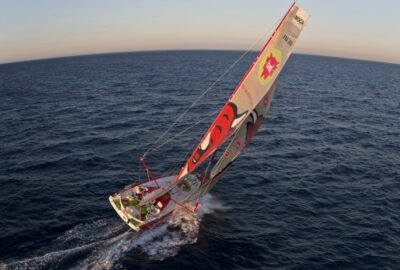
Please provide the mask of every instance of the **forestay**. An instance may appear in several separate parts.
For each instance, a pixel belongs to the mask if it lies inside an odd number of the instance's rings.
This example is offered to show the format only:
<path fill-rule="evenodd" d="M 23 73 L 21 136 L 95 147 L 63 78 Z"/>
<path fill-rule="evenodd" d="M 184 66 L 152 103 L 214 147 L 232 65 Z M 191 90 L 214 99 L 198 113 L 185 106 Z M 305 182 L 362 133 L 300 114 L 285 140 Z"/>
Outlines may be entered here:
<path fill-rule="evenodd" d="M 254 135 L 258 127 L 249 133 L 247 126 L 252 118 L 252 114 L 259 112 L 263 118 L 271 101 L 274 88 L 272 87 L 277 77 L 293 50 L 293 47 L 308 18 L 308 14 L 294 3 L 289 9 L 263 48 L 253 62 L 214 121 L 206 132 L 198 145 L 183 166 L 176 178 L 176 182 L 180 180 L 199 166 L 235 133 L 235 137 L 225 153 L 232 153 L 232 157 L 220 159 L 212 171 L 212 175 L 217 175 L 240 153 L 242 145 L 231 145 L 239 142 L 246 144 L 248 134 L 254 131 Z M 267 107 L 262 108 L 265 104 L 267 98 Z M 237 147 L 236 151 L 232 150 Z"/>

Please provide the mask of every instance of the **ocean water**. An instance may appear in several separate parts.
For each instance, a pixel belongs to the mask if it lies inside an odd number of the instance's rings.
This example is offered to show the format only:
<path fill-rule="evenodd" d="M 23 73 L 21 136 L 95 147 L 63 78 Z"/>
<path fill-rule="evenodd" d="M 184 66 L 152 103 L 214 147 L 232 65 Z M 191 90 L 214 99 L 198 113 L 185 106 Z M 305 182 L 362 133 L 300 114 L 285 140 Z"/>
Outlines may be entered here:
<path fill-rule="evenodd" d="M 132 232 L 120 219 L 109 204 L 108 195 L 131 183 L 146 177 L 137 160 L 171 124 L 242 52 L 230 51 L 165 51 L 83 56 L 0 65 L 0 269 L 367 269 L 400 269 L 400 65 L 293 54 L 279 77 L 274 101 L 266 121 L 252 143 L 223 176 L 208 196 L 203 198 L 198 216 L 194 217 L 183 211 L 175 214 L 173 218 L 149 231 Z M 170 141 L 149 154 L 147 161 L 156 176 L 175 172 L 212 120 L 212 115 L 221 107 L 255 55 L 251 53 L 172 129 L 165 141 Z M 178 133 L 197 121 L 201 122 L 183 134 Z"/>

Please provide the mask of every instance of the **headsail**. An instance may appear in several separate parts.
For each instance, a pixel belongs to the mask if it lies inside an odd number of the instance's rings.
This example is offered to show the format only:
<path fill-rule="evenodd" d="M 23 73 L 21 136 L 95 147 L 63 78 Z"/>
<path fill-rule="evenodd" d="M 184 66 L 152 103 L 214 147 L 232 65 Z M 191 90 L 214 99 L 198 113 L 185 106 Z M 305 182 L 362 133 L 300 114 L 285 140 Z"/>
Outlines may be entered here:
<path fill-rule="evenodd" d="M 251 141 L 256 134 L 267 114 L 271 104 L 275 90 L 276 83 L 274 83 L 263 99 L 260 102 L 249 115 L 241 126 L 241 128 L 236 132 L 231 141 L 224 152 L 215 165 L 212 169 L 210 175 L 210 179 L 214 179 L 217 175 L 224 171 L 239 155 L 244 149 Z"/>
<path fill-rule="evenodd" d="M 230 137 L 238 131 L 248 117 L 267 94 L 290 55 L 293 49 L 295 43 L 308 18 L 308 14 L 293 3 L 265 45 L 251 65 L 222 109 L 184 165 L 177 176 L 176 181 L 180 180 L 199 166 L 210 156 Z"/>

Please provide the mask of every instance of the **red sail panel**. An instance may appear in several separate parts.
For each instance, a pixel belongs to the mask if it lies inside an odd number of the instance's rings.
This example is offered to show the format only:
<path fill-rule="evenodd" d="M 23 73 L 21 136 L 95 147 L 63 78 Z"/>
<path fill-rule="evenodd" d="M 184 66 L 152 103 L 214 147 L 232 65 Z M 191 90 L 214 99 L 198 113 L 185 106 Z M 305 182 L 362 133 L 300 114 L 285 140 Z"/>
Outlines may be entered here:
<path fill-rule="evenodd" d="M 276 83 L 274 83 L 265 96 L 249 115 L 245 120 L 238 131 L 232 137 L 231 141 L 214 166 L 211 171 L 210 176 L 210 181 L 216 181 L 216 176 L 223 172 L 244 150 L 252 140 L 258 131 L 266 116 L 270 107 L 273 97 L 275 91 L 275 87 Z"/>
<path fill-rule="evenodd" d="M 177 176 L 176 181 L 178 181 L 193 171 L 199 166 L 211 155 L 233 134 L 239 129 L 244 121 L 266 94 L 271 87 L 292 52 L 294 44 L 303 28 L 308 17 L 307 13 L 293 3 L 275 30 L 249 68 L 218 115 L 184 165 Z"/>

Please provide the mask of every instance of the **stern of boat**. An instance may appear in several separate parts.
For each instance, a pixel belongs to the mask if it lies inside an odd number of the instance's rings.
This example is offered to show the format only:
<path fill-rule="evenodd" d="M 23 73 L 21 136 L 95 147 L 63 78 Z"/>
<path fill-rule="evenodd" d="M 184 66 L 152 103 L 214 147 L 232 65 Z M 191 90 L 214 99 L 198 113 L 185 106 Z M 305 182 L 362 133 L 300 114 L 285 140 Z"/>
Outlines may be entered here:
<path fill-rule="evenodd" d="M 121 196 L 120 194 L 116 194 L 114 195 L 110 195 L 109 197 L 109 201 L 110 203 L 114 209 L 124 222 L 128 224 L 133 230 L 138 231 L 140 230 L 140 226 L 142 223 L 141 221 L 133 217 L 128 213 L 127 213 L 122 204 L 121 200 Z"/>

